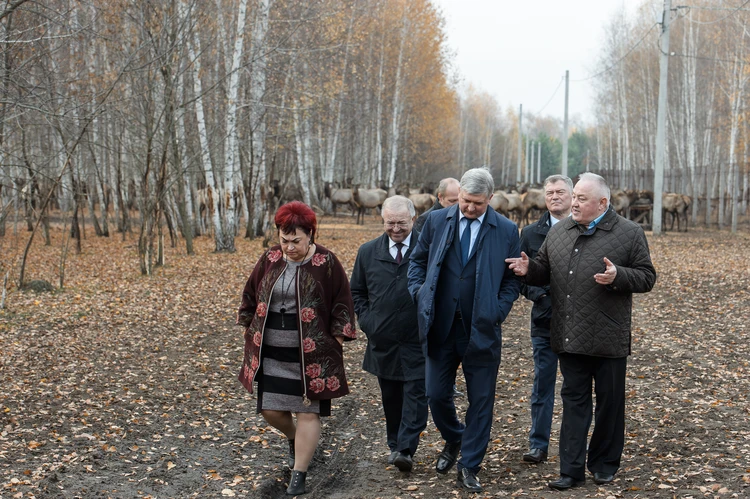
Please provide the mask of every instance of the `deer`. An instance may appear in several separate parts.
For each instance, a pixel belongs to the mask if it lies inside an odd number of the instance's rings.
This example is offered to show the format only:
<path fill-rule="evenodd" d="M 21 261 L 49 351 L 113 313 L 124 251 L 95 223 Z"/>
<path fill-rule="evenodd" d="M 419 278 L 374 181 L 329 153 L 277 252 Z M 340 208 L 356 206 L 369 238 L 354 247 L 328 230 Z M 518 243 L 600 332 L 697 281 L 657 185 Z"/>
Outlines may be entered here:
<path fill-rule="evenodd" d="M 535 209 L 544 211 L 546 208 L 546 203 L 544 191 L 542 189 L 532 188 L 527 190 L 521 196 L 521 215 L 520 222 L 524 225 L 528 225 L 531 211 Z"/>
<path fill-rule="evenodd" d="M 431 208 L 435 203 L 437 198 L 433 195 L 428 193 L 413 193 L 408 195 L 408 197 L 412 202 L 418 215 Z"/>
<path fill-rule="evenodd" d="M 355 202 L 359 207 L 357 215 L 357 224 L 363 225 L 365 212 L 367 209 L 380 208 L 387 196 L 387 192 L 384 190 L 379 188 L 373 189 L 362 189 L 355 185 L 352 191 L 353 198 Z"/>
<path fill-rule="evenodd" d="M 693 200 L 688 196 L 683 194 L 665 192 L 662 196 L 662 205 L 664 216 L 668 213 L 671 215 L 671 225 L 669 230 L 674 230 L 675 217 L 677 220 L 677 231 L 680 232 L 680 219 L 683 218 L 685 223 L 685 227 L 684 231 L 687 232 L 688 224 L 688 210 Z"/>
<path fill-rule="evenodd" d="M 331 183 L 327 182 L 325 185 L 324 190 L 325 197 L 328 198 L 331 203 L 334 217 L 336 217 L 336 213 L 338 205 L 346 205 L 350 207 L 352 217 L 354 215 L 355 211 L 359 209 L 359 205 L 355 202 L 352 189 L 346 188 L 339 188 L 333 187 Z"/>
<path fill-rule="evenodd" d="M 490 206 L 497 212 L 509 218 L 509 210 L 508 212 L 509 203 L 508 199 L 505 194 L 502 190 L 497 190 L 493 193 L 493 197 L 490 201 Z"/>
<path fill-rule="evenodd" d="M 630 209 L 631 199 L 627 192 L 620 189 L 616 189 L 611 191 L 610 198 L 610 204 L 615 211 L 620 215 L 626 218 L 630 219 Z"/>

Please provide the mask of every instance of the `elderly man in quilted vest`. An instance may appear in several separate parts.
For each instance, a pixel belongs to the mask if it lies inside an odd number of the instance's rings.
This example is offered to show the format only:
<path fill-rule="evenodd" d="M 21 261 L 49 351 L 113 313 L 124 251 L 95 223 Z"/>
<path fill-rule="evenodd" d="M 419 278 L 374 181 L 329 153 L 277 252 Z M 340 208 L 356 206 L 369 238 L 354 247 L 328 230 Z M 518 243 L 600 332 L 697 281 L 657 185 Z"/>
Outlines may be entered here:
<path fill-rule="evenodd" d="M 551 228 L 536 257 L 531 259 L 523 252 L 520 258 L 505 259 L 517 276 L 525 276 L 525 283 L 531 285 L 550 284 L 552 303 L 551 340 L 553 350 L 558 354 L 563 383 L 561 393 L 563 412 L 560 436 L 560 478 L 548 484 L 552 489 L 565 490 L 585 484 L 585 468 L 592 472 L 594 483 L 601 485 L 612 482 L 619 467 L 624 444 L 625 384 L 627 358 L 631 351 L 631 326 L 632 294 L 647 292 L 653 288 L 656 278 L 645 234 L 639 225 L 620 216 L 609 206 L 610 190 L 603 178 L 591 173 L 584 173 L 574 188 L 571 217 Z M 587 448 L 587 437 L 592 418 L 592 380 L 596 397 L 594 430 Z"/>

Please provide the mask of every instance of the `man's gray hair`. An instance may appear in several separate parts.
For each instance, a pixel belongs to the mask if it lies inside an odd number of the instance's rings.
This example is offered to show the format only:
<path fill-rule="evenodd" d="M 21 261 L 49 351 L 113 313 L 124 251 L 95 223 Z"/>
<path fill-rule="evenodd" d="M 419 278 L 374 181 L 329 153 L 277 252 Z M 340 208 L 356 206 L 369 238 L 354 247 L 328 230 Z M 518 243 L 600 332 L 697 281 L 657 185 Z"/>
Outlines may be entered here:
<path fill-rule="evenodd" d="M 490 198 L 494 191 L 494 180 L 487 167 L 478 167 L 466 171 L 462 177 L 460 183 L 460 189 L 465 192 L 471 195 L 485 195 Z"/>
<path fill-rule="evenodd" d="M 611 195 L 609 186 L 603 177 L 594 173 L 586 172 L 579 175 L 579 181 L 586 181 L 593 182 L 597 187 L 600 196 L 606 198 L 609 205 Z"/>
<path fill-rule="evenodd" d="M 573 184 L 572 180 L 568 177 L 563 175 L 557 174 L 548 176 L 544 181 L 543 186 L 546 190 L 547 185 L 550 184 L 556 183 L 561 181 L 565 183 L 568 189 L 569 193 L 572 193 L 573 189 Z"/>
<path fill-rule="evenodd" d="M 436 195 L 444 195 L 449 185 L 454 183 L 459 185 L 459 181 L 457 179 L 450 177 L 441 180 L 436 191 Z"/>
<path fill-rule="evenodd" d="M 407 211 L 412 219 L 416 214 L 415 208 L 413 202 L 408 198 L 401 195 L 396 195 L 386 198 L 382 205 L 382 212 L 386 211 L 395 212 Z"/>

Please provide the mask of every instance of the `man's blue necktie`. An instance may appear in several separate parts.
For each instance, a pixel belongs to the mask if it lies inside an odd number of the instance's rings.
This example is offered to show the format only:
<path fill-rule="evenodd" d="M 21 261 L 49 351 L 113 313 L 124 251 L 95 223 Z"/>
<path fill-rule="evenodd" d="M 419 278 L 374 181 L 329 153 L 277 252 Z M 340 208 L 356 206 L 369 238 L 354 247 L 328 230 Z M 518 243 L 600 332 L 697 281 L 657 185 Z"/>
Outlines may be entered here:
<path fill-rule="evenodd" d="M 460 241 L 462 260 L 462 264 L 465 266 L 469 258 L 469 253 L 471 237 L 471 224 L 478 220 L 474 219 L 463 218 L 465 222 L 465 227 L 462 235 Z"/>

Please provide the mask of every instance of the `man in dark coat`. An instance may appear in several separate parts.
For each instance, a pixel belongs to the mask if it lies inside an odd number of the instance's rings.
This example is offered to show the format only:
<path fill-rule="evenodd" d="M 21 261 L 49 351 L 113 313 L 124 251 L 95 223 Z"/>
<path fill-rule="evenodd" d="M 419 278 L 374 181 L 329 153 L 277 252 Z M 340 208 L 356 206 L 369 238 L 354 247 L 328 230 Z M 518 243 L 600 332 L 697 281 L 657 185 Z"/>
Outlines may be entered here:
<path fill-rule="evenodd" d="M 504 263 L 505 258 L 520 255 L 520 244 L 517 226 L 488 206 L 494 190 L 493 178 L 485 167 L 467 170 L 461 179 L 458 205 L 437 211 L 429 215 L 412 255 L 409 270 L 409 290 L 418 308 L 419 333 L 426 360 L 426 377 L 427 393 L 432 417 L 446 444 L 436 463 L 436 471 L 443 474 L 448 472 L 461 454 L 458 464 L 458 485 L 474 493 L 482 491 L 477 475 L 488 444 L 492 425 L 496 383 L 501 354 L 501 326 L 517 297 L 520 284 Z M 459 421 L 453 399 L 452 390 L 459 362 L 463 365 L 469 405 L 464 424 Z"/>
<path fill-rule="evenodd" d="M 413 464 L 412 457 L 417 450 L 420 434 L 426 427 L 428 408 L 425 390 L 425 364 L 418 333 L 416 307 L 410 298 L 407 286 L 407 272 L 412 252 L 417 243 L 418 233 L 412 230 L 415 213 L 413 202 L 402 196 L 392 196 L 383 202 L 382 213 L 385 230 L 383 235 L 362 245 L 359 249 L 351 278 L 351 290 L 360 327 L 368 340 L 362 368 L 378 377 L 386 421 L 387 444 L 391 452 L 388 461 L 402 471 L 411 471 Z"/>
<path fill-rule="evenodd" d="M 428 216 L 431 212 L 455 205 L 458 201 L 459 183 L 455 178 L 449 177 L 440 181 L 436 194 L 437 199 L 434 205 L 418 217 L 414 225 L 414 229 L 420 233 Z"/>
<path fill-rule="evenodd" d="M 610 190 L 603 178 L 592 173 L 584 173 L 574 188 L 571 217 L 553 226 L 533 261 L 523 252 L 520 258 L 506 259 L 517 276 L 526 276 L 526 285 L 550 285 L 552 304 L 551 341 L 553 350 L 558 354 L 563 380 L 561 393 L 563 412 L 560 439 L 560 478 L 548 484 L 552 489 L 564 490 L 584 484 L 586 466 L 597 484 L 610 484 L 619 468 L 624 442 L 626 360 L 631 351 L 632 293 L 649 292 L 657 279 L 645 235 L 641 226 L 620 216 L 609 205 Z M 592 418 L 592 382 L 596 396 L 595 423 L 587 454 L 587 437 Z"/>
<path fill-rule="evenodd" d="M 547 459 L 555 397 L 555 387 L 558 364 L 558 359 L 550 344 L 550 321 L 552 314 L 550 291 L 549 285 L 537 286 L 522 284 L 520 293 L 534 303 L 531 313 L 530 331 L 533 350 L 534 370 L 534 378 L 531 399 L 531 429 L 529 435 L 529 451 L 523 455 L 523 461 L 530 463 L 540 463 Z M 545 202 L 548 209 L 536 223 L 525 226 L 521 233 L 521 251 L 534 258 L 545 239 L 550 228 L 570 215 L 573 185 L 571 179 L 562 175 L 552 175 L 544 181 Z"/>

